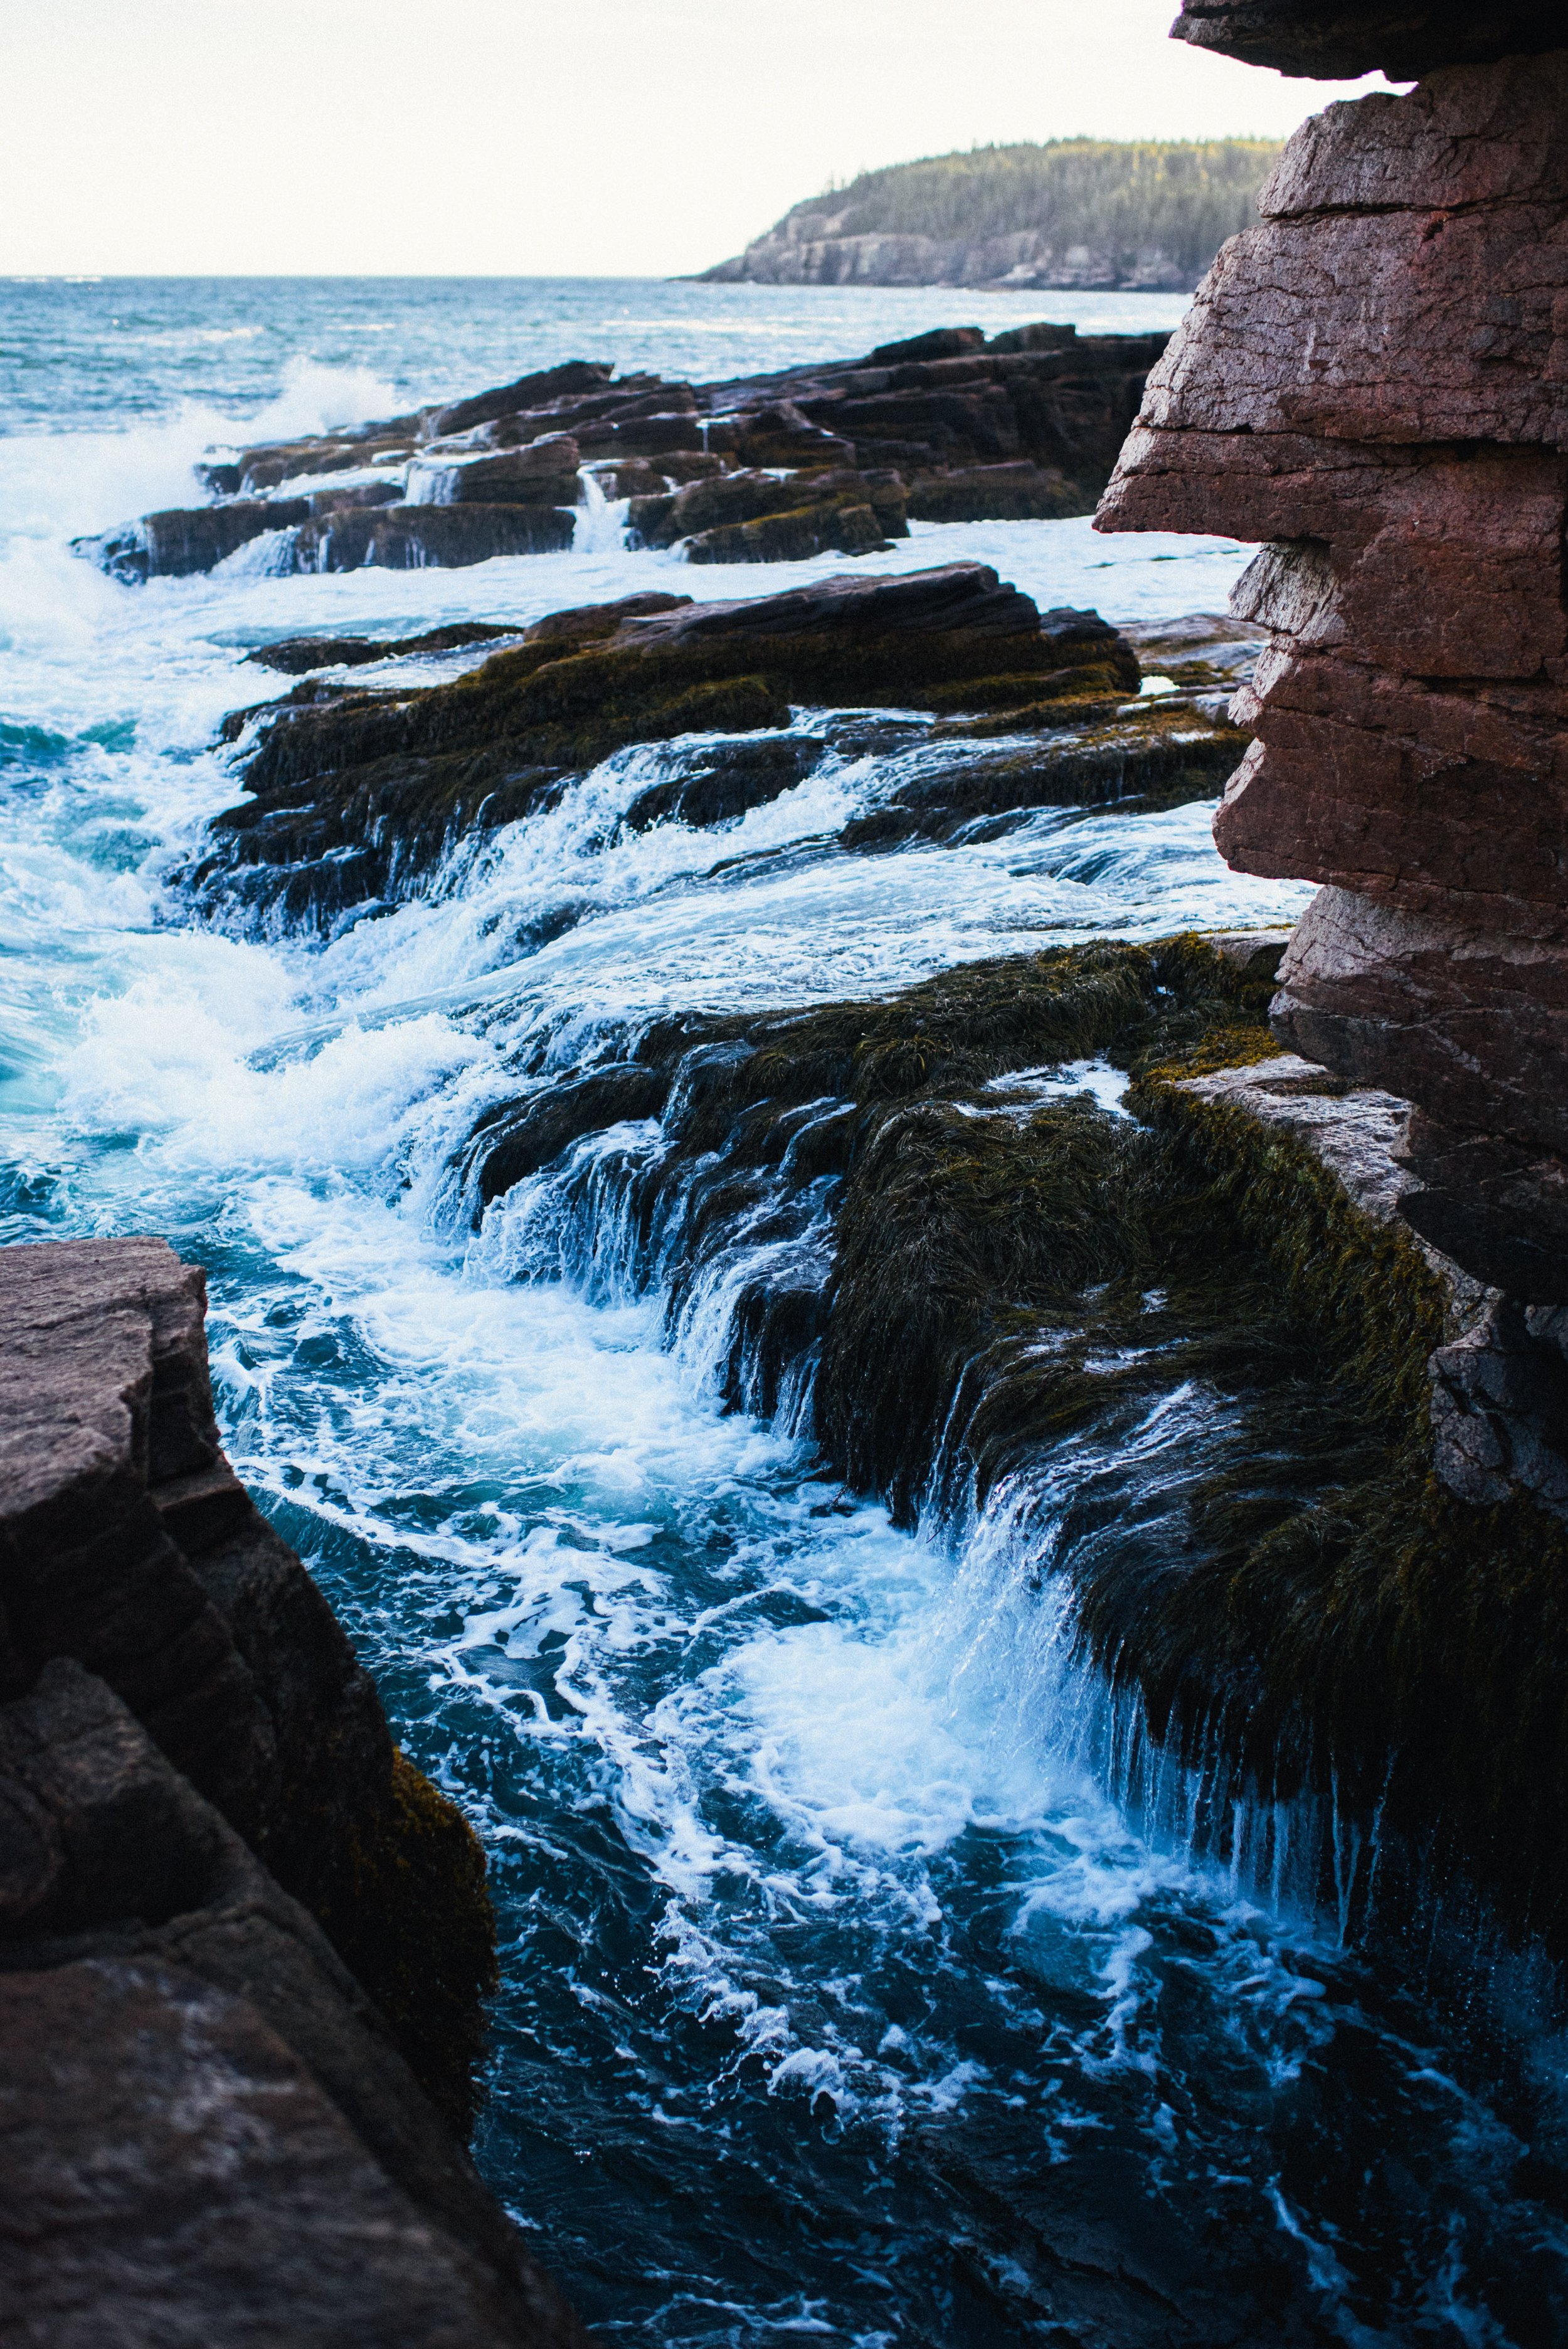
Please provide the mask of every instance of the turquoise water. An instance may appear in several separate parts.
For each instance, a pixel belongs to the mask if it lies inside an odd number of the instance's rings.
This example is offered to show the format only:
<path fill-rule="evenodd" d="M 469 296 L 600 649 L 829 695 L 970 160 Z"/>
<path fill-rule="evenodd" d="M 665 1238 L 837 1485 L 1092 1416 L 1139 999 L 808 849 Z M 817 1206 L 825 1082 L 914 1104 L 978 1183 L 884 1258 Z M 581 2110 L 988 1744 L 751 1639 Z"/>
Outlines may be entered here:
<path fill-rule="evenodd" d="M 548 1177 L 470 1232 L 449 1170 L 453 1149 L 542 1038 L 564 1067 L 620 1019 L 654 1009 L 824 1000 L 1037 942 L 1291 917 L 1307 893 L 1225 873 L 1200 808 L 1134 818 L 1057 812 L 1003 842 L 855 859 L 836 836 L 896 781 L 892 757 L 826 759 L 799 787 L 717 835 L 670 825 L 606 846 L 653 754 L 624 753 L 416 902 L 320 940 L 200 926 L 172 876 L 237 783 L 211 740 L 222 713 L 268 690 L 244 651 L 276 636 L 508 618 L 691 578 L 674 555 L 626 551 L 612 512 L 571 553 L 442 572 L 268 579 L 236 559 L 211 577 L 124 588 L 68 556 L 66 538 L 184 498 L 203 443 L 383 414 L 574 354 L 714 377 L 841 352 L 962 316 L 992 327 L 1048 314 L 1123 330 L 1175 319 L 1175 297 L 1006 297 L 552 281 L 108 282 L 0 287 L 1 1237 L 155 1229 L 209 1268 L 220 1401 L 232 1456 L 355 1630 L 407 1749 L 462 1802 L 489 1842 L 504 1938 L 482 2167 L 606 2340 L 670 2344 L 833 2340 L 875 2349 L 1023 2343 L 1552 2343 L 1564 2336 L 1560 2049 L 1521 1991 L 1480 2032 L 1340 1944 L 1336 1924 L 1140 1825 L 1097 1689 L 1071 1666 L 1061 1607 L 1037 1588 L 1038 1509 L 897 1532 L 874 1503 L 837 1488 L 797 1434 L 720 1408 L 726 1299 L 716 1289 L 676 1326 L 612 1230 L 569 1233 Z M 1037 597 L 1131 620 L 1220 607 L 1248 552 L 1225 540 L 1103 539 L 1071 523 L 923 529 L 875 568 L 980 554 Z M 1213 1425 L 1215 1399 L 1186 1396 L 1094 1472 L 1146 1486 Z M 701 577 L 703 594 L 752 594 L 840 565 L 840 559 Z M 551 908 L 571 902 L 576 926 L 536 949 Z"/>

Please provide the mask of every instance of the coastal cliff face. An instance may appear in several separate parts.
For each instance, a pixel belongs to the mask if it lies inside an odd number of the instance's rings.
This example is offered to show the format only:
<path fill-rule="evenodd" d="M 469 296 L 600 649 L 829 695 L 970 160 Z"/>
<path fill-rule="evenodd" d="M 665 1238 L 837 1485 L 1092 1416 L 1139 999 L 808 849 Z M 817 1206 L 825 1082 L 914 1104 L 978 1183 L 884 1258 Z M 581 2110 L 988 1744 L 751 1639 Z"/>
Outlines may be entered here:
<path fill-rule="evenodd" d="M 1297 132 L 1259 200 L 1264 222 L 1226 245 L 1160 367 L 1097 519 L 1100 529 L 1222 529 L 1265 543 L 1232 602 L 1274 639 L 1233 712 L 1256 738 L 1222 799 L 1214 836 L 1233 867 L 1323 883 L 1285 957 L 1273 1018 L 1281 1040 L 1351 1081 L 1379 1085 L 1416 1105 L 1404 1158 L 1418 1180 L 1398 1208 L 1416 1231 L 1515 1301 L 1494 1332 L 1501 1350 L 1522 1350 L 1538 1397 L 1562 1385 L 1555 1317 L 1568 1298 L 1568 632 L 1562 564 L 1568 475 L 1568 51 L 1522 57 L 1551 38 L 1538 12 L 1504 11 L 1482 28 L 1442 9 L 1356 20 L 1328 8 L 1211 5 L 1182 16 L 1181 36 L 1302 74 L 1437 69 L 1410 94 L 1333 106 Z"/>
<path fill-rule="evenodd" d="M 481 1995 L 495 1965 L 482 1857 L 462 1817 L 396 1752 L 375 1689 L 314 1581 L 258 1513 L 222 1457 L 209 1394 L 202 1276 L 157 1239 L 10 1247 L 0 1258 L 0 2116 L 18 2157 L 7 2194 L 7 2231 L 17 2252 L 0 2288 L 0 2329 L 20 2341 L 155 2343 L 232 2339 L 236 2322 L 298 2343 L 571 2344 L 586 2338 L 480 2186 L 452 2129 L 469 2118 Z"/>

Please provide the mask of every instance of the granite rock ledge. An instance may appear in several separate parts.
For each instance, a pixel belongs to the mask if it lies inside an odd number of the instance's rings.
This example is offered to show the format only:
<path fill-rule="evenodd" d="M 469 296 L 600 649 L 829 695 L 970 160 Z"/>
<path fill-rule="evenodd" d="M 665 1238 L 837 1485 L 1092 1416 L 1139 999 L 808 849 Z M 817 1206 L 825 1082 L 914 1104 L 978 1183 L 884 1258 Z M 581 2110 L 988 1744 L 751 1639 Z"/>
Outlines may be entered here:
<path fill-rule="evenodd" d="M 0 2333 L 21 2344 L 196 2344 L 239 2337 L 341 2349 L 370 2340 L 396 2349 L 580 2349 L 588 2337 L 480 2183 L 451 2123 L 465 2118 L 490 1931 L 480 1855 L 461 1817 L 397 1754 L 376 1692 L 319 1590 L 257 1511 L 222 1456 L 210 1402 L 202 1275 L 152 1237 L 25 1245 L 0 1253 L 0 2122 L 13 2153 L 0 2265 Z M 452 1938 L 429 1948 L 397 1880 Z"/>
<path fill-rule="evenodd" d="M 1562 550 L 1568 502 L 1568 54 L 1539 10 L 1376 9 L 1361 21 L 1372 49 L 1347 64 L 1348 13 L 1305 0 L 1194 0 L 1176 28 L 1181 36 L 1296 72 L 1426 71 L 1414 91 L 1332 106 L 1296 132 L 1258 200 L 1262 222 L 1224 246 L 1160 366 L 1097 517 L 1099 528 L 1227 531 L 1264 547 L 1234 592 L 1232 608 L 1274 638 L 1232 714 L 1254 737 L 1215 818 L 1217 844 L 1236 869 L 1322 883 L 1285 957 L 1274 1018 L 1279 1040 L 1357 1085 L 1380 1087 L 1416 1106 L 1400 1216 L 1525 1313 L 1557 1313 L 1568 1299 L 1568 638 Z"/>

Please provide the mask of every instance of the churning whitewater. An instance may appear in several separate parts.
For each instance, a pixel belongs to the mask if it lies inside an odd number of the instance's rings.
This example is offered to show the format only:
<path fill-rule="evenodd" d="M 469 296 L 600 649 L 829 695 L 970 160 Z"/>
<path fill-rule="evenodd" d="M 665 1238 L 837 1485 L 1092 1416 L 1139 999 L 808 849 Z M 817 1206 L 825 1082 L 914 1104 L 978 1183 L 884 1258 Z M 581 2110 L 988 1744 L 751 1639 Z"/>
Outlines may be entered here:
<path fill-rule="evenodd" d="M 742 1226 L 676 1302 L 679 1220 L 650 1235 L 626 1212 L 626 1175 L 663 1148 L 655 1119 L 618 1122 L 478 1212 L 460 1152 L 488 1107 L 609 1057 L 639 1019 L 834 1002 L 1030 947 L 1292 920 L 1309 891 L 1228 873 L 1210 842 L 1210 805 L 1135 813 L 1054 808 L 998 836 L 851 856 L 839 836 L 953 745 L 873 742 L 799 712 L 805 779 L 718 830 L 619 818 L 694 752 L 691 741 L 617 752 L 542 813 L 452 854 L 421 895 L 318 928 L 202 917 L 188 886 L 206 821 L 237 796 L 219 720 L 275 686 L 244 654 L 284 635 L 411 633 L 459 619 L 523 623 L 562 607 L 692 584 L 676 554 L 627 551 L 614 505 L 590 511 L 572 551 L 440 570 L 277 578 L 259 541 L 204 576 L 124 587 L 67 554 L 70 536 L 191 495 L 203 446 L 355 420 L 586 349 L 655 366 L 761 367 L 947 319 L 953 297 L 696 286 L 628 289 L 552 289 L 521 327 L 506 289 L 347 288 L 263 290 L 12 286 L 26 394 L 0 448 L 0 775 L 4 781 L 5 1240 L 150 1230 L 209 1269 L 214 1371 L 230 1457 L 320 1579 L 375 1672 L 399 1738 L 486 1837 L 503 1934 L 480 2167 L 605 2341 L 714 2345 L 812 2338 L 876 2349 L 1039 2342 L 1533 2343 L 1557 2337 L 1566 2230 L 1518 2188 L 1523 2129 L 1556 2139 L 1563 2052 L 1535 2028 L 1525 1968 L 1462 2030 L 1427 1984 L 1357 1951 L 1377 1851 L 1346 1840 L 1337 1903 L 1316 1902 L 1315 1851 L 1335 1821 L 1260 1814 L 1150 1751 L 1075 1657 L 1064 1582 L 1045 1570 L 1074 1496 L 1091 1485 L 1140 1506 L 1217 1429 L 1218 1398 L 1179 1388 L 1111 1453 L 1082 1441 L 975 1509 L 940 1476 L 915 1533 L 822 1473 L 804 1379 L 765 1417 L 724 1407 L 742 1290 L 825 1256 L 832 1235 L 802 1179 L 789 1232 Z M 1224 540 L 1098 538 L 1080 521 L 921 527 L 868 572 L 977 556 L 1047 606 L 1089 605 L 1124 624 L 1220 609 L 1249 552 Z M 703 576 L 704 595 L 759 595 L 843 568 L 834 557 Z M 1116 1072 L 1088 1064 L 1038 1081 L 1116 1103 Z M 1114 326 L 1171 324 L 1179 302 L 1123 297 Z M 1027 316 L 1039 295 L 984 303 L 988 324 Z M 472 653 L 419 663 L 415 682 L 458 674 Z"/>

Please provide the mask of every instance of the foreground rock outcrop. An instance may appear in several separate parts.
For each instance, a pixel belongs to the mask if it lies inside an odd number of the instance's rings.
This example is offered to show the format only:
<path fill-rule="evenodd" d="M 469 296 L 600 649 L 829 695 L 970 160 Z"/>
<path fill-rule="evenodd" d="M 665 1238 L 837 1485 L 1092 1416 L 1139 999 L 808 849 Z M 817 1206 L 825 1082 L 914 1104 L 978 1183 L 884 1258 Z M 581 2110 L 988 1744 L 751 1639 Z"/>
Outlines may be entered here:
<path fill-rule="evenodd" d="M 260 1516 L 222 1455 L 208 1389 L 202 1276 L 155 1239 L 21 1246 L 0 1251 L 0 2111 L 9 2149 L 0 2324 L 7 2339 L 46 2344 L 209 2343 L 242 2337 L 325 2344 L 571 2344 L 586 2337 L 483 2189 L 461 2148 L 494 1945 L 481 1856 L 466 1822 L 394 1749 L 376 1692 L 315 1583 Z"/>
<path fill-rule="evenodd" d="M 1165 335 L 1078 337 L 1074 326 L 1039 324 L 986 338 L 977 327 L 944 329 L 876 349 L 863 359 L 793 367 L 769 376 L 696 385 L 576 360 L 459 401 L 331 433 L 242 450 L 198 467 L 211 504 L 159 512 L 74 545 L 127 583 L 206 572 L 248 545 L 262 568 L 281 573 L 464 564 L 571 546 L 578 512 L 591 496 L 627 501 L 634 542 L 683 546 L 695 562 L 771 561 L 876 551 L 907 533 L 907 522 L 1045 518 L 1088 512 L 1106 481 Z"/>
<path fill-rule="evenodd" d="M 190 877 L 212 910 L 242 906 L 318 922 L 421 888 L 446 851 L 559 806 L 571 781 L 619 749 L 694 736 L 665 786 L 650 784 L 622 820 L 633 831 L 669 818 L 700 825 L 726 823 L 800 781 L 825 747 L 783 737 L 796 709 L 890 711 L 931 713 L 921 737 L 986 747 L 926 771 L 844 841 L 867 849 L 1039 805 L 1212 795 L 1242 753 L 1243 738 L 1220 717 L 1206 663 L 1191 691 L 1143 698 L 1140 664 L 1130 642 L 1091 611 L 1045 612 L 986 565 L 965 563 L 890 577 L 839 575 L 775 596 L 712 604 L 656 593 L 548 616 L 449 683 L 413 688 L 308 677 L 282 700 L 234 714 L 223 731 L 241 744 L 248 798 L 213 821 L 211 851 Z M 305 642 L 296 656 L 342 662 L 344 645 Z M 285 644 L 264 657 L 291 671 L 297 653 Z M 391 662 L 427 641 L 374 647 Z"/>
<path fill-rule="evenodd" d="M 1065 1604 L 1071 1635 L 1126 1696 L 1145 1734 L 1203 1771 L 1190 1832 L 1232 1862 L 1243 1796 L 1326 1798 L 1293 1815 L 1346 1930 L 1427 1930 L 1438 1890 L 1480 1883 L 1514 1928 L 1568 1949 L 1568 1908 L 1557 1859 L 1568 1811 L 1568 1750 L 1561 1736 L 1568 1495 L 1510 1397 L 1492 1299 L 1402 1224 L 1404 1102 L 1280 1051 L 1265 1020 L 1283 935 L 1063 947 L 951 971 L 892 997 L 774 1013 L 639 1019 L 579 1072 L 536 1065 L 474 1125 L 459 1174 L 473 1220 L 534 1276 L 597 1283 L 609 1258 L 662 1296 L 670 1335 L 724 1309 L 721 1389 L 731 1403 L 810 1430 L 852 1487 L 882 1495 L 901 1523 L 992 1519 Z M 1568 1362 L 1543 1330 L 1531 1339 L 1562 1385 Z M 1460 1495 L 1454 1465 L 1467 1451 L 1489 1482 Z M 1490 1392 L 1462 1365 L 1486 1359 Z"/>
<path fill-rule="evenodd" d="M 1568 49 L 1524 57 L 1563 36 L 1531 8 L 1346 12 L 1269 0 L 1198 0 L 1176 29 L 1206 46 L 1299 72 L 1428 72 L 1414 93 L 1334 106 L 1295 135 L 1259 200 L 1264 222 L 1226 246 L 1161 366 L 1098 517 L 1102 529 L 1224 530 L 1268 543 L 1234 592 L 1233 609 L 1273 632 L 1274 647 L 1234 708 L 1256 741 L 1229 785 L 1214 827 L 1222 853 L 1239 869 L 1324 883 L 1286 957 L 1274 1019 L 1281 1040 L 1356 1083 L 1378 1085 L 1417 1105 L 1401 1216 L 1475 1274 L 1537 1310 L 1568 1304 L 1568 617 L 1562 574 L 1568 468 Z"/>

